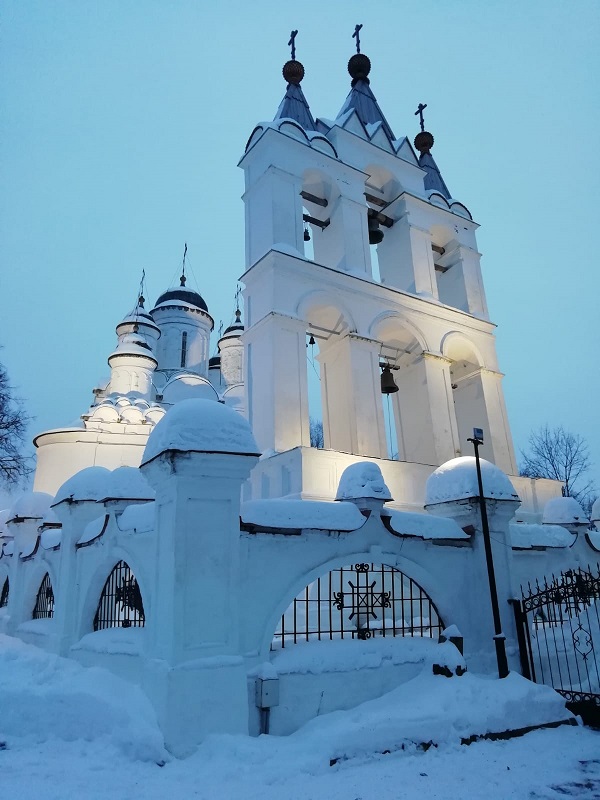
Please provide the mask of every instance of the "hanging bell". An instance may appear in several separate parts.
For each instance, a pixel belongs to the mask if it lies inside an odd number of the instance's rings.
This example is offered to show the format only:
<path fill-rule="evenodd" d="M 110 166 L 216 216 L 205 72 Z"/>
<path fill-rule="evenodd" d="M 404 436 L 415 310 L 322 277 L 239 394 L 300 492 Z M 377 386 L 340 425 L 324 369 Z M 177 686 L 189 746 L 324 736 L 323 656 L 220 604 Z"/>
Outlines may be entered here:
<path fill-rule="evenodd" d="M 310 233 L 308 228 L 305 224 L 303 237 L 305 242 L 309 242 L 311 239 Z"/>
<path fill-rule="evenodd" d="M 382 242 L 384 235 L 380 228 L 378 220 L 375 216 L 369 216 L 368 220 L 369 242 L 372 245 L 376 245 Z"/>
<path fill-rule="evenodd" d="M 384 366 L 382 370 L 381 377 L 381 393 L 387 395 L 398 392 L 399 388 L 396 384 L 393 377 L 391 370 L 389 366 Z"/>
<path fill-rule="evenodd" d="M 314 336 L 311 334 L 309 339 L 309 343 L 307 343 L 311 346 L 314 346 L 316 343 Z"/>

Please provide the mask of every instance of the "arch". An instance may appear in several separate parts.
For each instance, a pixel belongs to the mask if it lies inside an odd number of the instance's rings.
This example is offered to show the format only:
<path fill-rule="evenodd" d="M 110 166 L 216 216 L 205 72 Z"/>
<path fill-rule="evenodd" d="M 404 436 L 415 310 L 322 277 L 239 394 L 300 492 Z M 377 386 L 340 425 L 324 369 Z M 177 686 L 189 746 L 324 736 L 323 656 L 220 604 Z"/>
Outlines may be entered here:
<path fill-rule="evenodd" d="M 428 350 L 429 347 L 425 336 L 419 327 L 396 311 L 384 311 L 376 317 L 371 323 L 368 330 L 369 337 L 382 341 L 393 337 L 396 332 L 402 329 L 410 333 L 417 342 L 422 350 Z"/>
<path fill-rule="evenodd" d="M 304 320 L 310 325 L 319 326 L 325 329 L 324 334 L 328 331 L 335 331 L 335 333 L 341 333 L 347 330 L 357 332 L 356 324 L 351 313 L 344 303 L 334 293 L 323 290 L 312 290 L 303 295 L 296 306 L 295 313 L 299 318 Z"/>
<path fill-rule="evenodd" d="M 150 585 L 145 571 L 134 556 L 122 547 L 116 547 L 111 549 L 109 553 L 97 566 L 88 583 L 87 590 L 80 608 L 77 632 L 77 640 L 94 630 L 93 624 L 101 595 L 109 577 L 116 564 L 122 561 L 127 564 L 135 576 L 142 596 L 145 621 L 150 618 L 152 606 L 152 597 L 149 589 Z"/>
<path fill-rule="evenodd" d="M 26 621 L 32 619 L 32 615 L 40 588 L 46 576 L 48 574 L 56 601 L 56 593 L 54 590 L 57 586 L 55 573 L 53 568 L 48 561 L 44 560 L 44 554 L 41 558 L 37 558 L 30 561 L 23 565 L 20 575 L 25 586 L 24 590 L 22 594 L 18 591 L 18 587 L 12 586 L 15 591 L 15 596 L 14 601 L 21 597 L 21 608 L 17 608 L 11 603 L 12 611 L 11 616 L 13 615 L 21 621 Z"/>
<path fill-rule="evenodd" d="M 0 609 L 8 606 L 8 603 L 10 591 L 10 584 L 9 577 L 10 576 L 6 575 L 0 578 Z"/>
<path fill-rule="evenodd" d="M 183 399 L 194 397 L 215 400 L 219 399 L 218 392 L 207 379 L 196 374 L 190 373 L 182 373 L 175 376 L 166 383 L 162 391 L 163 402 L 168 403 L 175 403 Z"/>
<path fill-rule="evenodd" d="M 38 589 L 35 603 L 32 614 L 32 619 L 48 619 L 53 618 L 54 614 L 55 602 L 53 586 L 49 573 L 46 572 Z"/>
<path fill-rule="evenodd" d="M 266 622 L 261 639 L 259 651 L 262 658 L 267 658 L 277 627 L 286 611 L 294 602 L 302 592 L 317 581 L 332 572 L 351 565 L 372 563 L 373 555 L 361 552 L 348 555 L 339 556 L 315 567 L 294 579 L 283 597 L 265 618 Z M 440 633 L 443 628 L 442 618 L 440 613 L 450 619 L 451 610 L 446 604 L 443 597 L 437 599 L 437 603 L 431 600 L 434 577 L 421 566 L 414 562 L 390 553 L 381 553 L 376 562 L 402 574 L 419 586 L 423 593 L 428 596 L 439 619 Z"/>
<path fill-rule="evenodd" d="M 484 359 L 481 352 L 477 346 L 461 332 L 457 331 L 450 331 L 443 336 L 440 346 L 440 352 L 447 358 L 452 361 L 467 361 L 481 367 L 485 366 Z"/>
<path fill-rule="evenodd" d="M 141 591 L 136 577 L 126 561 L 121 559 L 114 566 L 106 580 L 99 599 L 93 623 L 93 630 L 96 631 L 108 628 L 121 627 L 145 627 L 145 613 Z"/>

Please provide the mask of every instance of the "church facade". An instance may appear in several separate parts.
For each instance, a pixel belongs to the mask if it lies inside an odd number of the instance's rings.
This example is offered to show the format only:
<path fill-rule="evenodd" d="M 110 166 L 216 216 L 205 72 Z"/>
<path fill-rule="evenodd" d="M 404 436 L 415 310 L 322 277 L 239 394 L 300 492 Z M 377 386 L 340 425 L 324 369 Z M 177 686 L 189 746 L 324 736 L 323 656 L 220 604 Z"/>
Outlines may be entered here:
<path fill-rule="evenodd" d="M 239 163 L 245 174 L 246 264 L 242 277 L 244 306 L 218 340 L 218 356 L 209 357 L 213 320 L 203 296 L 187 288 L 185 274 L 148 309 L 141 292 L 133 311 L 118 323 L 108 382 L 94 390 L 94 401 L 79 427 L 50 430 L 35 437 L 38 459 L 34 488 L 0 515 L 0 630 L 87 665 L 103 666 L 142 688 L 152 701 L 169 749 L 183 756 L 211 732 L 289 734 L 315 716 L 376 698 L 425 669 L 455 679 L 468 669 L 494 673 L 494 639 L 505 639 L 510 670 L 520 671 L 518 627 L 512 608 L 523 586 L 553 572 L 586 567 L 600 550 L 597 514 L 592 529 L 573 498 L 562 498 L 558 482 L 518 478 L 492 324 L 488 315 L 476 239 L 477 226 L 465 204 L 453 198 L 432 155 L 433 137 L 423 126 L 413 142 L 395 136 L 370 87 L 370 60 L 359 49 L 349 62 L 351 89 L 335 120 L 314 119 L 300 85 L 305 69 L 294 57 L 284 66 L 285 94 L 274 119 L 254 127 Z M 501 635 L 492 625 L 483 524 L 471 441 L 474 427 L 480 429 L 483 483 L 500 608 Z M 310 439 L 313 416 L 322 420 L 322 441 Z"/>

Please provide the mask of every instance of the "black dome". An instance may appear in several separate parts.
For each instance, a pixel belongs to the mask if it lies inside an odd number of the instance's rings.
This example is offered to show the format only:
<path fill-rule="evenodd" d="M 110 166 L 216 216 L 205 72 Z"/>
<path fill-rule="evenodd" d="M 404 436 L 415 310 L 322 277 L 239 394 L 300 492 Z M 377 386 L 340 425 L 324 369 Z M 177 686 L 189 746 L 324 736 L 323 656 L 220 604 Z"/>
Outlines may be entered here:
<path fill-rule="evenodd" d="M 220 356 L 214 356 L 209 359 L 209 368 L 216 367 L 220 367 L 221 361 L 221 360 Z"/>
<path fill-rule="evenodd" d="M 244 331 L 244 326 L 241 324 L 235 324 L 231 326 L 230 326 L 224 331 L 223 336 L 227 335 L 227 334 L 232 332 L 239 331 L 240 333 Z"/>
<path fill-rule="evenodd" d="M 156 302 L 156 306 L 169 301 L 181 301 L 187 304 L 208 312 L 208 307 L 201 295 L 196 292 L 180 287 L 179 288 L 171 289 L 160 295 Z"/>

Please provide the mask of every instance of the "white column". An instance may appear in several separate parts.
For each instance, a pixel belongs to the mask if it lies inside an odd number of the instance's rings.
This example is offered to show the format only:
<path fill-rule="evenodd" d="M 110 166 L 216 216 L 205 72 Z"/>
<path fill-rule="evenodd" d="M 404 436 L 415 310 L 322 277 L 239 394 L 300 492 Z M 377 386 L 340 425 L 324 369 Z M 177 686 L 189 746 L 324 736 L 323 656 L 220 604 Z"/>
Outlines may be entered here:
<path fill-rule="evenodd" d="M 405 460 L 414 462 L 437 465 L 455 457 L 458 446 L 458 434 L 453 404 L 450 374 L 450 362 L 446 358 L 425 351 L 413 365 L 401 369 L 393 374 L 399 387 L 399 392 L 393 396 L 400 457 Z"/>
<path fill-rule="evenodd" d="M 367 207 L 364 197 L 354 198 L 343 194 L 328 209 L 330 224 L 322 231 L 314 226 L 313 231 L 314 259 L 316 263 L 350 273 L 371 277 L 372 273 L 368 233 Z"/>
<path fill-rule="evenodd" d="M 304 252 L 303 240 L 302 201 L 300 194 L 302 187 L 301 178 L 271 165 L 262 176 L 246 190 L 244 197 L 246 226 L 246 266 L 250 267 L 276 244 L 283 244 L 296 250 L 300 255 Z"/>
<path fill-rule="evenodd" d="M 319 359 L 323 365 L 322 374 L 323 407 L 325 446 L 333 449 L 360 455 L 385 458 L 387 454 L 380 384 L 379 355 L 382 343 L 350 333 L 340 338 L 332 337 L 326 345 L 322 345 Z"/>
<path fill-rule="evenodd" d="M 453 240 L 446 245 L 444 254 L 438 258 L 438 263 L 449 270 L 440 277 L 440 300 L 448 305 L 465 310 L 474 315 L 485 318 L 489 318 L 482 278 L 480 264 L 480 253 L 473 249 L 461 244 L 457 240 Z"/>
<path fill-rule="evenodd" d="M 482 368 L 480 372 L 481 387 L 487 412 L 489 431 L 493 453 L 493 462 L 502 470 L 510 475 L 517 475 L 518 471 L 502 387 L 502 373 Z"/>
<path fill-rule="evenodd" d="M 310 446 L 306 353 L 306 322 L 273 311 L 244 333 L 246 373 L 247 410 L 249 422 L 260 449 L 280 452 L 299 446 Z"/>
<path fill-rule="evenodd" d="M 430 232 L 429 231 L 411 223 L 409 214 L 406 210 L 392 227 L 384 229 L 384 239 L 378 247 L 378 255 L 380 274 L 382 283 L 411 293 L 430 295 L 437 299 L 438 294 Z"/>

